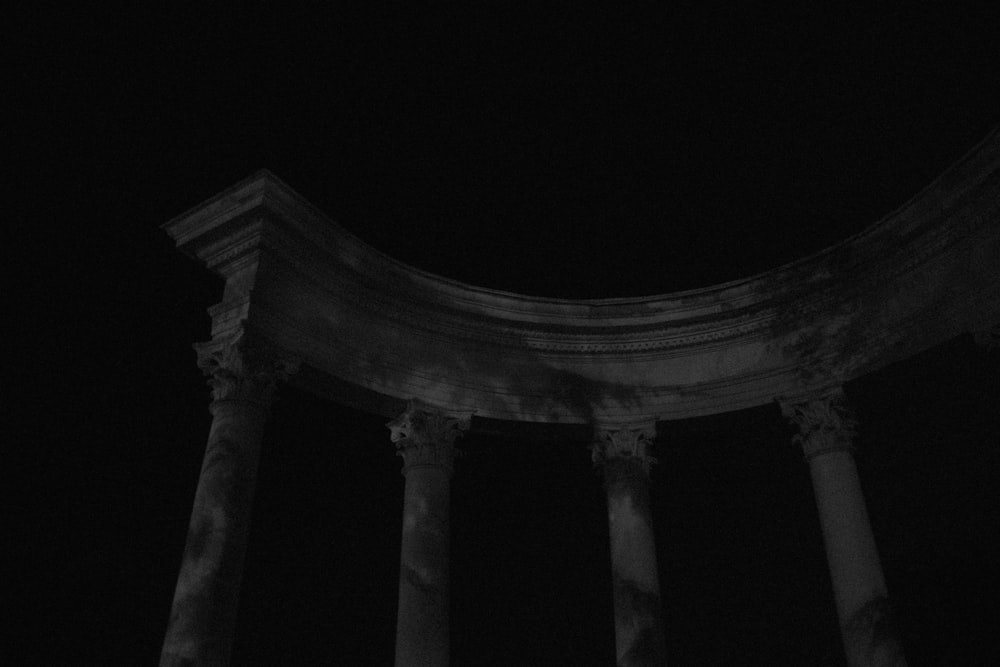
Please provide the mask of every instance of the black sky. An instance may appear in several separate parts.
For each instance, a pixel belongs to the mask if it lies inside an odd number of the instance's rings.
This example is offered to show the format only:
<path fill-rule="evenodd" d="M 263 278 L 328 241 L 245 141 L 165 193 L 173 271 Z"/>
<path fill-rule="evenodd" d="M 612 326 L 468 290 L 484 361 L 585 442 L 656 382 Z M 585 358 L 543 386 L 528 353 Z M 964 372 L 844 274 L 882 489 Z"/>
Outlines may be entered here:
<path fill-rule="evenodd" d="M 454 279 L 536 295 L 581 298 L 663 293 L 744 277 L 816 251 L 862 229 L 904 203 L 999 123 L 997 17 L 941 5 L 927 10 L 899 3 L 866 10 L 604 9 L 453 2 L 382 10 L 371 3 L 304 10 L 260 2 L 239 5 L 144 3 L 142 8 L 46 9 L 12 19 L 11 150 L 3 168 L 15 202 L 5 225 L 13 300 L 10 458 L 13 569 L 0 642 L 3 664 L 149 664 L 160 649 L 208 425 L 207 393 L 189 344 L 208 338 L 207 308 L 221 297 L 221 282 L 175 251 L 158 225 L 264 166 L 274 172 L 340 224 L 388 255 Z M 669 653 L 674 665 L 832 665 L 843 659 L 807 471 L 776 408 L 766 407 L 712 418 L 661 424 L 653 491 Z M 996 664 L 998 477 L 1000 470 L 1000 362 L 964 337 L 847 385 L 862 422 L 857 461 L 911 665 Z M 234 664 L 391 664 L 403 480 L 381 416 L 366 415 L 284 388 L 266 436 Z M 579 431 L 481 432 L 466 437 L 453 492 L 453 665 L 604 665 L 612 663 L 613 625 L 603 497 Z"/>

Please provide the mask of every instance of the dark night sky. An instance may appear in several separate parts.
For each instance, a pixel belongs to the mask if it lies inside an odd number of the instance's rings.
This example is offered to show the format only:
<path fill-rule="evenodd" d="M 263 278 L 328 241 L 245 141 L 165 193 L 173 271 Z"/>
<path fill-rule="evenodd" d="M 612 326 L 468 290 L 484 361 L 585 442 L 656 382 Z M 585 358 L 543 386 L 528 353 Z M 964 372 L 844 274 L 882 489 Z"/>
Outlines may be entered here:
<path fill-rule="evenodd" d="M 47 9 L 9 22 L 16 67 L 6 93 L 16 121 L 3 179 L 15 190 L 7 220 L 9 291 L 18 309 L 8 353 L 15 361 L 3 382 L 18 398 L 8 442 L 14 569 L 0 633 L 0 663 L 18 665 L 151 664 L 162 641 L 209 421 L 207 392 L 189 344 L 208 338 L 207 308 L 221 297 L 221 282 L 175 251 L 157 225 L 265 166 L 345 227 L 390 256 L 461 281 L 538 295 L 583 298 L 663 293 L 744 277 L 821 249 L 869 225 L 905 202 L 1000 123 L 997 18 L 952 8 L 918 9 L 900 3 L 842 13 L 796 9 L 605 10 L 438 2 L 431 7 L 300 10 L 260 3 L 142 3 L 145 8 Z M 669 653 L 673 665 L 836 665 L 843 658 L 807 470 L 775 406 L 661 425 L 652 484 Z M 1000 662 L 996 530 L 1000 517 L 1000 362 L 965 336 L 847 385 L 862 422 L 857 461 L 911 665 L 985 665 Z M 381 417 L 360 413 L 283 388 L 265 442 L 234 659 L 237 665 L 391 665 L 403 480 Z M 614 661 L 610 576 L 603 494 L 578 430 L 469 434 L 453 485 L 453 665 L 608 665 Z"/>

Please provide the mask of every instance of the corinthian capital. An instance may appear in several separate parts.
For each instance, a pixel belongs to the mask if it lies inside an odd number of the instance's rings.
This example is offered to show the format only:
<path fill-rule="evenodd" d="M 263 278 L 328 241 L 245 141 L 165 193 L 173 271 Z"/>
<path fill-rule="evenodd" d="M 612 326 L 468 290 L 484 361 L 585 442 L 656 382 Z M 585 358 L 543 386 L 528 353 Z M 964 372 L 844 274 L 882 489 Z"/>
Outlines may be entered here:
<path fill-rule="evenodd" d="M 470 417 L 466 415 L 450 415 L 426 405 L 416 400 L 410 400 L 406 409 L 400 416 L 386 424 L 391 434 L 391 438 L 404 462 L 404 474 L 409 467 L 431 465 L 441 466 L 451 473 L 455 454 L 454 441 L 463 435 L 470 425 Z"/>
<path fill-rule="evenodd" d="M 854 450 L 853 440 L 856 433 L 857 422 L 841 388 L 805 401 L 792 403 L 779 401 L 783 415 L 800 429 L 793 439 L 793 443 L 802 446 L 806 460 L 827 452 L 842 450 Z"/>
<path fill-rule="evenodd" d="M 246 401 L 268 406 L 272 402 L 277 381 L 284 379 L 297 369 L 297 363 L 282 357 L 254 330 L 244 321 L 233 334 L 195 345 L 199 366 L 208 378 L 214 401 Z"/>
<path fill-rule="evenodd" d="M 595 438 L 591 447 L 592 459 L 595 464 L 602 465 L 612 461 L 634 461 L 638 463 L 644 473 L 648 475 L 652 464 L 657 462 L 650 454 L 652 442 L 655 437 L 655 423 L 627 426 L 595 426 Z"/>

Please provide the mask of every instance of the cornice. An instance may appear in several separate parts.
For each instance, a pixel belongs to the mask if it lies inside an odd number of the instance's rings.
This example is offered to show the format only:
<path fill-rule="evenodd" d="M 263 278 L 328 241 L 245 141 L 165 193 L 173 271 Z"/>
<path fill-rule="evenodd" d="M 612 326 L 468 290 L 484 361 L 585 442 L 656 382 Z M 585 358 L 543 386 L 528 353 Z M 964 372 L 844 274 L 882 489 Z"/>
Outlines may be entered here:
<path fill-rule="evenodd" d="M 470 408 L 458 394 L 500 396 L 509 403 L 542 405 L 538 396 L 568 378 L 587 386 L 576 403 L 591 401 L 595 405 L 567 407 L 557 419 L 579 421 L 601 414 L 620 417 L 626 408 L 606 392 L 630 396 L 626 403 L 643 414 L 690 415 L 725 409 L 731 387 L 741 387 L 735 407 L 771 402 L 780 393 L 830 380 L 844 381 L 941 342 L 976 322 L 1000 320 L 1000 273 L 989 268 L 1000 264 L 1000 129 L 993 133 L 910 201 L 869 228 L 823 251 L 749 278 L 694 290 L 637 298 L 578 300 L 537 298 L 467 285 L 408 266 L 370 247 L 332 221 L 269 172 L 260 172 L 163 226 L 183 250 L 227 278 L 226 297 L 213 311 L 213 331 L 223 331 L 239 318 L 271 318 L 275 335 L 308 347 L 316 369 L 398 399 L 431 392 L 442 407 Z M 547 407 L 514 410 L 505 404 L 486 416 L 544 421 Z M 337 351 L 348 349 L 364 361 L 360 365 Z"/>

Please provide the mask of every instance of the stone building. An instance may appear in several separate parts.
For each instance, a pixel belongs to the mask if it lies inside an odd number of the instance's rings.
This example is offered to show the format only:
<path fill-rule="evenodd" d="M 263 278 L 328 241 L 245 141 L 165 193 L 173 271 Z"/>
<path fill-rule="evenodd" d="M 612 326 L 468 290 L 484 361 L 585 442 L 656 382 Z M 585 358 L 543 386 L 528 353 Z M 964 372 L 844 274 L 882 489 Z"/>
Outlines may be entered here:
<path fill-rule="evenodd" d="M 995 345 L 1000 299 L 1000 133 L 996 130 L 909 202 L 879 222 L 830 248 L 759 275 L 701 289 L 650 297 L 572 301 L 529 297 L 466 285 L 398 263 L 353 237 L 269 172 L 260 172 L 163 225 L 180 249 L 226 280 L 221 301 L 211 309 L 211 336 L 197 347 L 199 365 L 211 379 L 213 420 L 160 664 L 226 664 L 229 658 L 262 434 L 275 391 L 282 383 L 387 417 L 386 450 L 401 454 L 405 478 L 396 644 L 396 665 L 446 665 L 449 660 L 449 495 L 456 445 L 469 432 L 522 428 L 589 435 L 593 463 L 604 476 L 611 558 L 616 659 L 621 666 L 669 663 L 648 484 L 657 441 L 673 422 L 771 405 L 792 424 L 811 477 L 845 655 L 850 665 L 906 664 L 853 452 L 858 423 L 843 385 L 971 332 L 983 345 Z"/>

